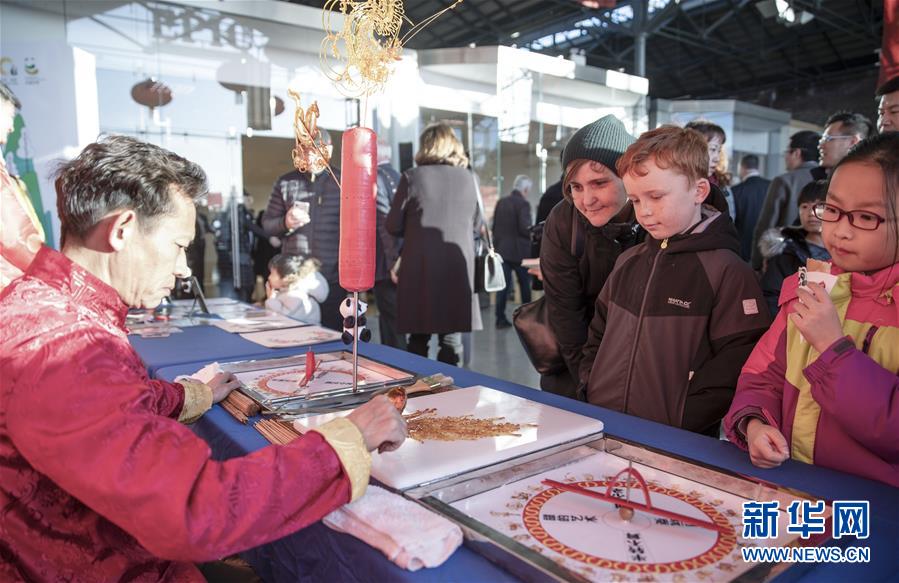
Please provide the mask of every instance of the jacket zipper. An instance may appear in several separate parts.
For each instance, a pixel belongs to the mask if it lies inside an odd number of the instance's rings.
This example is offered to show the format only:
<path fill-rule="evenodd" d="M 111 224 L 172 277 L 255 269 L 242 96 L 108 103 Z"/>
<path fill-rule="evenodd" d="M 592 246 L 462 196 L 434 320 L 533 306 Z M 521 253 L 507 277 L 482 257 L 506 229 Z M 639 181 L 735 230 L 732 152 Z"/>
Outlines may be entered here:
<path fill-rule="evenodd" d="M 656 254 L 654 259 L 641 302 L 640 312 L 638 318 L 637 329 L 633 343 L 628 363 L 627 374 L 625 388 L 624 412 L 627 413 L 629 401 L 629 394 L 631 383 L 633 368 L 640 336 L 646 303 L 652 279 L 658 262 L 662 254 L 661 250 L 667 249 L 668 239 L 666 238 L 660 245 L 660 252 Z"/>

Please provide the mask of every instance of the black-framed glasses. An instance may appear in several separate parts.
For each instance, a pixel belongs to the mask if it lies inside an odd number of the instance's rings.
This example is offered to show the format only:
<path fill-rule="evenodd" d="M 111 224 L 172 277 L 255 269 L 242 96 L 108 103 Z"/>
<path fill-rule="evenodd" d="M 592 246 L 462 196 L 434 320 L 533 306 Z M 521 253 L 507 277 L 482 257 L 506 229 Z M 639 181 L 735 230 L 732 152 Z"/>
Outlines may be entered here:
<path fill-rule="evenodd" d="M 887 222 L 885 218 L 873 212 L 858 210 L 846 211 L 831 204 L 822 202 L 815 205 L 813 212 L 816 217 L 822 221 L 834 223 L 840 221 L 843 216 L 846 216 L 853 227 L 863 230 L 872 231 L 877 229 L 882 223 Z"/>

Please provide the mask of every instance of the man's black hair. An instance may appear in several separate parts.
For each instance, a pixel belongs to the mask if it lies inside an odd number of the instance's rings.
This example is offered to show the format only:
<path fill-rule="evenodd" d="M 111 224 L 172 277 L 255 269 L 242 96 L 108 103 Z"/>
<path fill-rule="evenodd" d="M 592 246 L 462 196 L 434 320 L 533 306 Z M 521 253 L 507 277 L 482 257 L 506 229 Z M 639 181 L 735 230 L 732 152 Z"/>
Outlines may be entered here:
<path fill-rule="evenodd" d="M 200 166 L 162 148 L 127 136 L 111 135 L 87 146 L 76 158 L 60 165 L 56 173 L 57 203 L 63 241 L 67 234 L 82 238 L 109 213 L 121 209 L 134 210 L 143 229 L 151 229 L 157 219 L 173 211 L 173 196 L 183 196 L 193 201 L 207 193 L 206 175 Z"/>

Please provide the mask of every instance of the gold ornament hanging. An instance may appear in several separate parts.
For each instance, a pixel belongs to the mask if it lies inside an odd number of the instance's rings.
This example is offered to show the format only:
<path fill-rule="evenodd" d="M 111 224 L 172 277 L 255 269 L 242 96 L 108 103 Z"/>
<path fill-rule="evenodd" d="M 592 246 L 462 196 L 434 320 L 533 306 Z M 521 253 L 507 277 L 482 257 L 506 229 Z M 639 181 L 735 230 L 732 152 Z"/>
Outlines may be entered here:
<path fill-rule="evenodd" d="M 461 4 L 463 0 L 456 0 L 453 4 L 417 24 L 406 18 L 402 0 L 327 0 L 323 12 L 323 26 L 326 33 L 320 53 L 323 71 L 343 95 L 354 97 L 364 97 L 380 91 L 389 79 L 395 62 L 399 60 L 404 45 L 427 25 L 447 11 Z M 342 30 L 336 32 L 331 28 L 331 11 L 340 12 L 343 16 L 344 24 Z M 406 34 L 400 37 L 400 31 L 404 21 L 413 26 Z"/>
<path fill-rule="evenodd" d="M 317 102 L 313 102 L 306 111 L 302 106 L 300 95 L 292 89 L 288 89 L 288 94 L 295 102 L 294 128 L 295 134 L 295 145 L 292 151 L 292 157 L 295 168 L 302 173 L 310 173 L 313 177 L 326 169 L 331 173 L 335 180 L 339 183 L 330 168 L 331 151 L 321 140 L 320 131 L 316 125 L 320 114 Z"/>

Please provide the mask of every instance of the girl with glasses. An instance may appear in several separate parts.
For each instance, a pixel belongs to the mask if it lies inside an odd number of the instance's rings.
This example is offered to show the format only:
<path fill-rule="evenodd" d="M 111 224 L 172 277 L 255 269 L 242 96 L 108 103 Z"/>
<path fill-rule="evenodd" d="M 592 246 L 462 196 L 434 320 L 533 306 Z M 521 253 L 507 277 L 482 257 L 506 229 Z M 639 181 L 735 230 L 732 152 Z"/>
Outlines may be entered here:
<path fill-rule="evenodd" d="M 781 297 L 781 311 L 744 366 L 725 425 L 729 439 L 749 452 L 753 464 L 770 469 L 790 458 L 840 470 L 899 486 L 899 306 L 899 226 L 896 219 L 899 200 L 899 133 L 878 135 L 861 142 L 834 168 L 825 202 L 816 205 L 815 214 L 823 222 L 823 241 L 832 258 L 831 274 L 837 279 L 830 293 L 818 284 L 800 286 L 796 275 L 786 279 Z"/>

